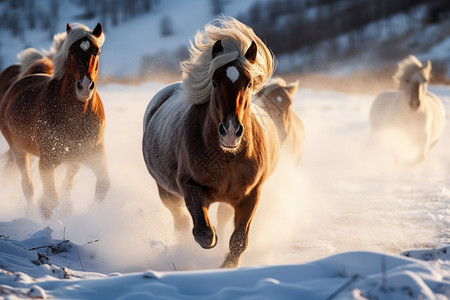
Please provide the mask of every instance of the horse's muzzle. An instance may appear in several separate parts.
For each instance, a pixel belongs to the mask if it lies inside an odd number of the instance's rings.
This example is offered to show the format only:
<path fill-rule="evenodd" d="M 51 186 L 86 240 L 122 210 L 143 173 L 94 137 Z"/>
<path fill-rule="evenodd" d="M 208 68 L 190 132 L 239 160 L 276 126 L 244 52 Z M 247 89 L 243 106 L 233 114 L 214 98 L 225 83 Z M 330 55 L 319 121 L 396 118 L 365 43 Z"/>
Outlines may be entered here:
<path fill-rule="evenodd" d="M 80 101 L 84 102 L 90 99 L 92 96 L 95 86 L 95 82 L 90 79 L 86 76 L 84 76 L 82 80 L 78 80 L 76 83 L 76 93 L 77 97 Z"/>
<path fill-rule="evenodd" d="M 220 139 L 221 146 L 227 150 L 234 150 L 239 147 L 241 140 L 243 135 L 244 129 L 241 123 L 233 120 L 228 120 L 230 121 L 220 123 L 218 127 L 218 131 Z"/>

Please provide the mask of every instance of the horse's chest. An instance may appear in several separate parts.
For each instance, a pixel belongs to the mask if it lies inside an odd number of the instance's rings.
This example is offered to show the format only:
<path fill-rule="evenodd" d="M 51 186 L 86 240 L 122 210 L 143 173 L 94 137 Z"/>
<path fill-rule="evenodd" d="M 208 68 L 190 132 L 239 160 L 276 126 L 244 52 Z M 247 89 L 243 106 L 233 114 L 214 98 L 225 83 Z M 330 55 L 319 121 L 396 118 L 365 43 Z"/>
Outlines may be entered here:
<path fill-rule="evenodd" d="M 195 174 L 194 178 L 203 186 L 209 187 L 210 193 L 210 198 L 216 201 L 234 201 L 240 199 L 249 192 L 255 185 L 260 174 L 260 170 L 255 162 L 243 157 L 239 154 L 232 156 L 225 153 L 216 152 L 215 154 L 211 153 L 210 156 L 199 156 L 200 160 L 196 162 Z"/>
<path fill-rule="evenodd" d="M 76 118 L 69 116 L 62 116 L 55 118 L 40 118 L 37 123 L 39 135 L 38 140 L 41 145 L 41 148 L 49 155 L 61 158 L 82 158 L 79 156 L 88 155 L 92 151 L 98 142 L 100 135 L 101 125 L 99 121 L 94 117 L 88 115 L 83 118 Z"/>

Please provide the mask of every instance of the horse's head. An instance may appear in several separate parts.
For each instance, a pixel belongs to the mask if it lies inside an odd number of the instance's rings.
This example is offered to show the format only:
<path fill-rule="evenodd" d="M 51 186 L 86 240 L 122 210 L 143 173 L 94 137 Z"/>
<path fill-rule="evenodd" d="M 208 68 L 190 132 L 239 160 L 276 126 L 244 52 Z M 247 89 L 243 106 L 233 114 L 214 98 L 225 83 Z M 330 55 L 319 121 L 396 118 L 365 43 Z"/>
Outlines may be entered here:
<path fill-rule="evenodd" d="M 212 76 L 212 83 L 214 88 L 211 95 L 211 102 L 212 108 L 215 112 L 218 133 L 221 146 L 225 151 L 234 151 L 239 147 L 244 131 L 245 119 L 250 106 L 252 82 L 252 77 L 250 73 L 235 60 L 217 69 Z M 256 61 L 257 49 L 256 45 L 253 41 L 245 54 L 246 59 L 252 64 Z M 220 40 L 214 44 L 212 51 L 213 59 L 224 50 Z"/>
<path fill-rule="evenodd" d="M 398 88 L 404 91 L 410 106 L 412 109 L 417 110 L 425 98 L 427 91 L 428 84 L 430 80 L 431 66 L 431 62 L 428 60 L 426 65 L 422 65 L 422 64 L 415 56 L 411 55 L 399 63 L 397 71 L 394 75 L 393 78 L 396 83 Z"/>
<path fill-rule="evenodd" d="M 270 81 L 262 90 L 257 93 L 255 103 L 263 108 L 274 122 L 278 129 L 279 136 L 283 142 L 286 137 L 287 130 L 291 124 L 291 118 L 293 98 L 298 88 L 299 81 L 297 81 L 287 84 L 282 78 L 275 78 Z"/>
<path fill-rule="evenodd" d="M 86 35 L 76 41 L 69 47 L 66 68 L 74 78 L 74 88 L 76 92 L 76 96 L 78 100 L 84 102 L 91 99 L 95 89 L 98 75 L 100 47 L 97 43 L 92 40 L 89 35 Z M 102 34 L 102 27 L 99 22 L 92 32 L 93 37 L 99 38 Z M 72 30 L 71 26 L 67 23 L 67 35 Z"/>
<path fill-rule="evenodd" d="M 410 105 L 413 109 L 417 109 L 425 98 L 427 92 L 427 88 L 430 80 L 431 66 L 431 62 L 428 60 L 426 65 L 422 67 L 409 79 L 410 81 L 409 83 Z"/>

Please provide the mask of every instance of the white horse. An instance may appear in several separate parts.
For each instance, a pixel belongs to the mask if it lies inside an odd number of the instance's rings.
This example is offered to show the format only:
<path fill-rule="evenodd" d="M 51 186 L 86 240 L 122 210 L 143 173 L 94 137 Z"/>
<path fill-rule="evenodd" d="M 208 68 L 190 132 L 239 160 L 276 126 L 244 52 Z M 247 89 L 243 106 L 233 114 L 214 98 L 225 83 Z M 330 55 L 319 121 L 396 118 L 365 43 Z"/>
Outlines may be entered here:
<path fill-rule="evenodd" d="M 434 94 L 426 90 L 430 80 L 431 62 L 427 61 L 425 67 L 415 56 L 411 55 L 398 64 L 398 68 L 393 77 L 393 79 L 397 86 L 398 91 L 386 91 L 377 96 L 372 105 L 370 112 L 370 121 L 372 129 L 372 135 L 385 130 L 393 130 L 401 134 L 406 138 L 408 143 L 413 146 L 416 154 L 410 159 L 413 164 L 419 163 L 425 160 L 430 150 L 438 141 L 443 130 L 446 114 L 443 106 L 439 98 Z"/>

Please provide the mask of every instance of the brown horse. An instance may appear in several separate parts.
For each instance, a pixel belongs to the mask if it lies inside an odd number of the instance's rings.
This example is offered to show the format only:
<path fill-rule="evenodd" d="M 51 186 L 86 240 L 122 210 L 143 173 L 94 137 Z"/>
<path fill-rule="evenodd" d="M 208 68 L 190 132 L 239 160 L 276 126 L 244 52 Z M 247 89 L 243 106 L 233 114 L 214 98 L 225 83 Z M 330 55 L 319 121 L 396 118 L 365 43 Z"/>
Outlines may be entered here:
<path fill-rule="evenodd" d="M 304 151 L 305 132 L 303 122 L 292 109 L 293 97 L 298 88 L 298 81 L 287 84 L 282 78 L 273 78 L 256 95 L 254 103 L 264 109 L 274 122 L 278 130 L 283 152 L 291 156 L 296 164 L 299 164 L 302 158 Z"/>
<path fill-rule="evenodd" d="M 182 63 L 183 75 L 183 82 L 170 85 L 155 95 L 147 108 L 144 119 L 143 154 L 149 171 L 156 181 L 162 202 L 172 213 L 176 230 L 181 230 L 190 223 L 183 209 L 183 198 L 194 224 L 193 233 L 196 241 L 204 248 L 213 248 L 217 241 L 216 232 L 208 217 L 208 207 L 214 202 L 225 202 L 235 208 L 235 228 L 230 239 L 229 252 L 222 267 L 238 267 L 241 256 L 248 244 L 248 237 L 251 223 L 257 207 L 263 183 L 272 172 L 277 162 L 279 141 L 274 123 L 266 121 L 264 126 L 253 112 L 251 102 L 251 92 L 258 90 L 271 75 L 274 67 L 272 55 L 268 49 L 249 27 L 232 18 L 220 19 L 218 25 L 208 24 L 203 32 L 198 32 L 191 50 L 191 59 Z M 266 114 L 264 119 L 271 120 Z"/>
<path fill-rule="evenodd" d="M 97 177 L 96 192 L 96 199 L 101 202 L 109 189 L 110 182 L 107 167 L 104 142 L 105 115 L 102 103 L 96 89 L 99 61 L 100 48 L 104 41 L 104 36 L 100 22 L 93 31 L 82 25 L 72 29 L 67 23 L 67 36 L 60 49 L 53 58 L 54 74 L 50 76 L 46 74 L 29 75 L 19 79 L 8 89 L 0 104 L 0 128 L 10 147 L 9 156 L 14 160 L 22 174 L 22 187 L 27 200 L 30 205 L 34 194 L 33 184 L 30 177 L 29 154 L 39 156 L 39 167 L 44 193 L 40 202 L 41 215 L 45 218 L 49 218 L 59 203 L 60 198 L 55 185 L 55 168 L 62 163 L 68 164 L 66 177 L 64 183 L 64 191 L 70 196 L 73 187 L 74 177 L 83 163 L 92 168 Z"/>

